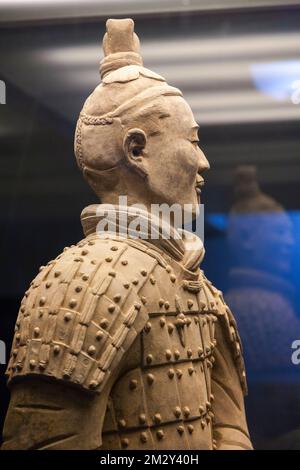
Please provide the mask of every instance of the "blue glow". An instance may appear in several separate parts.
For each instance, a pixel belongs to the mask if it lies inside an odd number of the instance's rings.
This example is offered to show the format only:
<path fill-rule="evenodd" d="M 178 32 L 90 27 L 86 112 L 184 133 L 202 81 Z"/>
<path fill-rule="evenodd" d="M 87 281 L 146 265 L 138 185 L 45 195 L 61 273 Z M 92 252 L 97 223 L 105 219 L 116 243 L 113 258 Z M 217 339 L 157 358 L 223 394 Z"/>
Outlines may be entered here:
<path fill-rule="evenodd" d="M 290 99 L 292 94 L 295 92 L 295 87 L 298 86 L 296 82 L 300 81 L 300 60 L 291 60 L 289 61 L 281 61 L 265 63 L 252 64 L 250 69 L 252 78 L 256 88 L 263 93 L 280 101 Z"/>

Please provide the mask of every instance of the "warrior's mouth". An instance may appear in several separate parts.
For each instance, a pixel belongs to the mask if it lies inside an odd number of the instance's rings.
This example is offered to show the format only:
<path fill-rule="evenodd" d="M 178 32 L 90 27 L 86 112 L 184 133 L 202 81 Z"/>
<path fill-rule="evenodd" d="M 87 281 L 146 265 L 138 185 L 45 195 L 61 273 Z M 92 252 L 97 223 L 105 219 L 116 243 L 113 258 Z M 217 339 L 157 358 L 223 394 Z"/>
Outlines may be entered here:
<path fill-rule="evenodd" d="M 201 190 L 205 183 L 204 179 L 199 175 L 198 174 L 196 181 L 195 188 L 197 193 L 200 194 L 201 192 Z"/>

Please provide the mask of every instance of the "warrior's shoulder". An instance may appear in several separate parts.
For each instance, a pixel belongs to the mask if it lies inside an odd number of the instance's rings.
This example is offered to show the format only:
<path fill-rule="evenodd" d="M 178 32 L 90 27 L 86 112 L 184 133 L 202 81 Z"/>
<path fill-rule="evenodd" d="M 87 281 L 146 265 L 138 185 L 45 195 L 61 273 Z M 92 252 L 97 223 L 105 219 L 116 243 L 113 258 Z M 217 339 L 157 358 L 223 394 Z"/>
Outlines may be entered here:
<path fill-rule="evenodd" d="M 86 238 L 76 245 L 66 248 L 56 259 L 41 267 L 39 273 L 32 282 L 21 303 L 16 328 L 11 357 L 7 372 L 9 380 L 19 379 L 28 375 L 41 375 L 48 378 L 53 378 L 76 384 L 85 389 L 101 390 L 110 374 L 146 323 L 148 319 L 148 311 L 147 300 L 143 294 L 145 283 L 152 284 L 157 269 L 165 271 L 165 261 L 158 252 L 140 244 L 131 244 L 119 239 L 102 239 L 96 236 Z"/>

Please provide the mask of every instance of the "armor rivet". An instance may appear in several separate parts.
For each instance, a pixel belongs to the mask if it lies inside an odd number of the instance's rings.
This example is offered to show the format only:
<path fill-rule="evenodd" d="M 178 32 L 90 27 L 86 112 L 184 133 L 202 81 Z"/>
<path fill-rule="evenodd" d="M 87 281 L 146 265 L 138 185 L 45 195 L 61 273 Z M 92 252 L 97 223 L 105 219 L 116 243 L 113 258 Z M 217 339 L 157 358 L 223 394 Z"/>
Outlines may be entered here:
<path fill-rule="evenodd" d="M 140 435 L 140 439 L 142 443 L 146 443 L 148 438 L 147 439 L 147 435 L 146 432 L 142 432 Z"/>
<path fill-rule="evenodd" d="M 85 274 L 82 276 L 82 280 L 87 281 L 89 278 L 89 276 Z"/>
<path fill-rule="evenodd" d="M 126 421 L 124 419 L 120 419 L 119 421 L 118 419 L 118 426 L 121 428 L 125 428 L 126 426 Z"/>
<path fill-rule="evenodd" d="M 176 276 L 173 274 L 171 274 L 170 277 L 171 282 L 173 282 L 173 284 L 176 280 Z"/>
<path fill-rule="evenodd" d="M 144 328 L 145 333 L 149 333 L 151 329 L 151 323 L 149 322 L 147 322 Z"/>
<path fill-rule="evenodd" d="M 102 319 L 104 320 L 101 320 L 100 325 L 103 329 L 106 329 L 108 326 L 108 321 L 106 319 Z"/>
<path fill-rule="evenodd" d="M 169 274 L 170 273 L 172 269 L 170 265 L 168 265 L 166 266 L 166 270 Z"/>
<path fill-rule="evenodd" d="M 117 251 L 118 249 L 118 247 L 117 246 L 113 246 L 109 249 L 111 249 L 111 251 Z"/>
<path fill-rule="evenodd" d="M 75 299 L 71 299 L 71 301 L 69 303 L 69 307 L 71 308 L 75 308 L 77 304 L 77 301 Z"/>
<path fill-rule="evenodd" d="M 93 245 L 96 243 L 92 240 L 90 240 L 89 242 L 88 240 L 88 245 L 92 246 Z"/>
<path fill-rule="evenodd" d="M 166 350 L 166 354 L 165 352 L 166 356 L 166 359 L 169 360 L 172 358 L 172 352 L 170 350 Z"/>
<path fill-rule="evenodd" d="M 96 265 L 97 263 L 97 261 L 96 260 L 92 260 L 89 262 L 93 265 Z"/>
<path fill-rule="evenodd" d="M 36 361 L 33 359 L 32 358 L 29 362 L 29 365 L 31 369 L 34 369 L 36 365 Z"/>
<path fill-rule="evenodd" d="M 60 346 L 58 345 L 54 345 L 53 351 L 55 355 L 58 355 L 60 351 Z"/>
<path fill-rule="evenodd" d="M 177 361 L 180 357 L 180 352 L 177 350 L 175 350 L 174 355 L 174 356 Z"/>
<path fill-rule="evenodd" d="M 111 271 L 107 274 L 109 274 L 109 276 L 114 277 L 116 277 L 116 271 Z"/>
<path fill-rule="evenodd" d="M 188 406 L 185 406 L 183 409 L 183 413 L 186 418 L 189 417 L 190 413 L 190 410 Z"/>
<path fill-rule="evenodd" d="M 156 424 L 160 424 L 162 420 L 161 415 L 158 413 L 156 413 L 153 418 L 153 419 Z"/>
<path fill-rule="evenodd" d="M 167 300 L 164 304 L 165 309 L 168 310 L 170 308 L 170 304 Z"/>
<path fill-rule="evenodd" d="M 177 427 L 177 430 L 180 435 L 182 435 L 184 432 L 184 426 L 181 425 Z"/>
<path fill-rule="evenodd" d="M 42 317 L 44 312 L 42 311 L 44 310 L 39 310 L 39 318 L 41 318 Z M 50 313 L 50 312 L 49 311 L 49 313 Z"/>
<path fill-rule="evenodd" d="M 215 305 L 214 301 L 211 301 L 210 304 L 211 308 L 214 309 Z"/>
<path fill-rule="evenodd" d="M 92 356 L 93 355 L 95 354 L 96 350 L 95 346 L 91 345 L 88 349 L 88 354 Z"/>
<path fill-rule="evenodd" d="M 126 260 L 122 260 L 121 263 L 122 265 L 126 266 L 128 263 L 128 261 Z"/>
<path fill-rule="evenodd" d="M 189 283 L 188 282 L 187 280 L 184 280 L 182 284 L 184 290 L 187 290 L 188 288 Z"/>
<path fill-rule="evenodd" d="M 46 267 L 44 266 L 43 265 L 39 267 L 39 272 L 40 272 Z"/>
<path fill-rule="evenodd" d="M 23 313 L 25 312 L 25 306 L 23 306 L 20 308 L 20 312 Z"/>
<path fill-rule="evenodd" d="M 164 434 L 163 430 L 158 430 L 156 433 L 157 438 L 160 440 L 164 438 Z"/>
<path fill-rule="evenodd" d="M 146 415 L 144 414 L 140 414 L 139 417 L 139 423 L 141 424 L 145 424 L 146 422 Z"/>
<path fill-rule="evenodd" d="M 144 305 L 147 303 L 147 300 L 145 296 L 143 296 L 142 295 L 141 300 Z"/>
<path fill-rule="evenodd" d="M 144 270 L 141 270 L 142 277 L 143 276 L 147 276 L 147 271 L 143 269 Z"/>
<path fill-rule="evenodd" d="M 81 286 L 76 286 L 75 290 L 77 293 L 81 292 L 82 288 Z"/>
<path fill-rule="evenodd" d="M 112 261 L 112 257 L 110 256 L 109 256 L 105 258 L 106 263 L 107 262 L 111 262 Z"/>
<path fill-rule="evenodd" d="M 153 374 L 147 374 L 147 380 L 149 385 L 152 385 L 154 381 L 154 377 Z"/>
<path fill-rule="evenodd" d="M 178 379 L 181 379 L 182 375 L 183 375 L 182 370 L 178 369 L 177 368 L 176 372 Z"/>
<path fill-rule="evenodd" d="M 158 303 L 161 308 L 164 304 L 164 300 L 161 298 Z"/>
<path fill-rule="evenodd" d="M 94 389 L 96 388 L 98 384 L 97 385 L 97 381 L 94 380 L 89 383 L 89 387 L 90 389 Z"/>
<path fill-rule="evenodd" d="M 75 257 L 74 260 L 76 262 L 81 262 L 82 260 L 82 258 L 80 257 Z"/>
<path fill-rule="evenodd" d="M 129 443 L 129 439 L 125 438 L 123 438 L 122 440 L 121 438 L 121 443 L 122 447 L 128 447 Z"/>
<path fill-rule="evenodd" d="M 103 333 L 100 329 L 96 334 L 96 340 L 99 341 L 101 340 L 103 336 Z"/>
<path fill-rule="evenodd" d="M 174 369 L 169 369 L 168 373 L 168 377 L 171 379 L 173 379 L 173 378 L 175 374 L 175 373 Z"/>
<path fill-rule="evenodd" d="M 153 357 L 150 353 L 148 356 L 147 354 L 146 361 L 148 364 L 151 364 L 153 360 Z"/>
<path fill-rule="evenodd" d="M 194 426 L 190 424 L 187 426 L 187 427 L 190 434 L 192 434 L 194 430 Z"/>
<path fill-rule="evenodd" d="M 209 354 L 211 350 L 210 347 L 206 346 L 205 349 L 206 353 Z"/>
<path fill-rule="evenodd" d="M 88 254 L 88 250 L 84 249 L 83 251 L 82 249 L 81 255 L 83 255 L 84 256 Z"/>
<path fill-rule="evenodd" d="M 133 285 L 138 285 L 139 281 L 138 279 L 134 279 L 132 282 Z"/>
<path fill-rule="evenodd" d="M 137 387 L 137 383 L 138 383 L 136 379 L 131 379 L 129 384 L 129 388 L 132 390 L 136 389 Z"/>
<path fill-rule="evenodd" d="M 35 337 L 39 336 L 40 331 L 39 327 L 35 327 L 34 330 L 34 335 Z"/>
<path fill-rule="evenodd" d="M 204 406 L 200 405 L 199 408 L 200 415 L 203 415 L 205 411 L 205 410 Z"/>
<path fill-rule="evenodd" d="M 198 355 L 200 358 L 203 354 L 203 350 L 200 346 L 198 349 Z"/>
<path fill-rule="evenodd" d="M 15 368 L 17 371 L 20 370 L 18 371 L 22 370 L 23 367 L 21 363 L 17 363 L 15 366 Z"/>
<path fill-rule="evenodd" d="M 190 375 L 192 375 L 194 373 L 194 369 L 191 365 L 188 369 L 189 376 Z"/>
<path fill-rule="evenodd" d="M 46 363 L 44 362 L 40 362 L 39 365 L 39 369 L 41 370 L 45 370 L 46 368 Z"/>
<path fill-rule="evenodd" d="M 129 289 L 130 285 L 129 283 L 124 283 L 123 285 L 125 289 Z"/>
<path fill-rule="evenodd" d="M 187 305 L 190 310 L 193 306 L 193 301 L 190 299 L 188 299 L 187 304 Z"/>
<path fill-rule="evenodd" d="M 151 275 L 150 277 L 150 281 L 153 286 L 156 282 L 156 279 Z"/>
<path fill-rule="evenodd" d="M 45 297 L 41 297 L 39 303 L 40 307 L 41 306 L 45 305 L 46 301 L 46 298 Z"/>
<path fill-rule="evenodd" d="M 15 336 L 17 342 L 19 342 L 21 337 L 20 333 L 17 333 Z"/>
<path fill-rule="evenodd" d="M 141 308 L 141 304 L 137 302 L 134 303 L 134 307 L 138 312 Z"/>
<path fill-rule="evenodd" d="M 185 320 L 185 316 L 184 313 L 180 313 L 177 317 L 178 318 L 182 319 L 180 320 Z"/>
<path fill-rule="evenodd" d="M 66 322 L 67 322 L 71 320 L 72 316 L 73 315 L 69 312 L 67 312 L 66 314 L 65 312 L 64 319 Z"/>
<path fill-rule="evenodd" d="M 179 418 L 181 415 L 181 411 L 180 407 L 176 406 L 178 407 L 175 407 L 174 412 L 175 417 Z"/>
<path fill-rule="evenodd" d="M 206 404 L 207 410 L 211 409 L 211 403 L 208 401 L 206 401 Z"/>
<path fill-rule="evenodd" d="M 163 327 L 165 326 L 166 322 L 164 318 L 161 318 L 160 321 L 160 326 Z"/>
<path fill-rule="evenodd" d="M 61 275 L 61 271 L 55 271 L 54 275 L 55 277 L 59 277 Z"/>
<path fill-rule="evenodd" d="M 53 282 L 48 281 L 47 283 L 46 281 L 46 287 L 47 289 L 51 287 L 52 283 Z"/>
<path fill-rule="evenodd" d="M 113 299 L 115 302 L 119 302 L 121 298 L 121 295 L 120 294 L 116 294 L 113 298 Z"/>
<path fill-rule="evenodd" d="M 206 425 L 206 424 L 205 420 L 201 420 L 201 425 L 202 429 L 204 429 Z"/>
<path fill-rule="evenodd" d="M 115 305 L 111 304 L 108 308 L 108 310 L 111 314 L 112 313 L 115 311 Z"/>
<path fill-rule="evenodd" d="M 16 357 L 18 352 L 18 349 L 14 349 L 12 353 L 12 356 Z"/>
<path fill-rule="evenodd" d="M 187 356 L 190 357 L 193 355 L 192 351 L 189 347 L 189 349 L 187 349 Z"/>
<path fill-rule="evenodd" d="M 186 321 L 187 326 L 190 326 L 191 322 L 191 319 L 189 318 L 187 318 Z"/>

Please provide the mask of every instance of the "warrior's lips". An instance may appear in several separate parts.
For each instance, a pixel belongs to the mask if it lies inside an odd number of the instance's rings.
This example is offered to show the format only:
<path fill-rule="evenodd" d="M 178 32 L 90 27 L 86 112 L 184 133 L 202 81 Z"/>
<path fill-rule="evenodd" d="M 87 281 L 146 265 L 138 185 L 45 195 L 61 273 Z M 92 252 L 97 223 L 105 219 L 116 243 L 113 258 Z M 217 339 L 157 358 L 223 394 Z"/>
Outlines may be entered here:
<path fill-rule="evenodd" d="M 201 190 L 204 185 L 204 179 L 200 177 L 197 177 L 195 188 L 198 195 L 201 194 Z"/>

